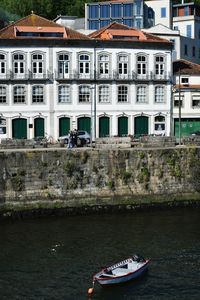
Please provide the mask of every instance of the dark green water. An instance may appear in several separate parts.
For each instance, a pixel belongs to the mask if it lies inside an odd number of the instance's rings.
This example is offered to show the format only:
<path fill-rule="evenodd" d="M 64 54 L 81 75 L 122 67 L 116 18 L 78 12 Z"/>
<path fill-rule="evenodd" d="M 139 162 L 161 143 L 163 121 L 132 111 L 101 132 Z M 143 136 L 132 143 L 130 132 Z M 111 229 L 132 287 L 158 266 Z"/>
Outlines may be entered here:
<path fill-rule="evenodd" d="M 148 274 L 139 281 L 130 283 L 116 288 L 104 289 L 97 286 L 93 299 L 99 300 L 176 299 L 200 299 L 200 210 L 184 209 L 180 210 L 139 212 L 128 214 L 103 215 L 93 216 L 81 216 L 9 222 L 0 224 L 0 300 L 11 300 L 15 299 L 25 300 L 40 299 L 38 300 L 57 299 L 74 300 L 87 299 L 87 289 L 91 286 L 92 274 L 98 271 L 101 267 L 124 258 L 136 252 L 152 259 Z"/>

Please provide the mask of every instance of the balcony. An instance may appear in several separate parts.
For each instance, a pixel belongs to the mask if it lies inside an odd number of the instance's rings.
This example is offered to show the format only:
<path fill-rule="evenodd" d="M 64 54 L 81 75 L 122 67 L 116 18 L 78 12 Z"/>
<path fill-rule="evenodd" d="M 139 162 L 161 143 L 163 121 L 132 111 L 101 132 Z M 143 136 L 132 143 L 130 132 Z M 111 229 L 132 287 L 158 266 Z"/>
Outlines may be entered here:
<path fill-rule="evenodd" d="M 31 80 L 36 81 L 49 80 L 53 80 L 53 74 L 48 71 L 46 72 L 48 73 L 34 73 L 30 71 L 29 71 L 26 73 L 15 73 L 11 71 L 10 70 L 10 74 L 9 72 L 4 79 L 0 77 L 0 80 L 5 80 L 20 81 L 24 81 Z"/>
<path fill-rule="evenodd" d="M 53 80 L 53 73 L 52 73 L 48 71 L 45 73 L 34 73 L 31 71 L 29 71 L 29 80 L 37 81 L 46 80 Z"/>
<path fill-rule="evenodd" d="M 6 81 L 10 79 L 10 73 L 6 73 L 8 74 L 0 74 L 0 81 Z"/>

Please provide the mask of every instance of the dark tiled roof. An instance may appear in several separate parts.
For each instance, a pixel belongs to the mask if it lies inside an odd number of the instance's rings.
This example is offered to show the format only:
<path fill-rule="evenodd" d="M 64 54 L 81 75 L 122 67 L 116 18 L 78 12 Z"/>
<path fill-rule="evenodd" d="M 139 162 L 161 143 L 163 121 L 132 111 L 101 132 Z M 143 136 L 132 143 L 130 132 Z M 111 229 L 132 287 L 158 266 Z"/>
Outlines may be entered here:
<path fill-rule="evenodd" d="M 55 29 L 56 28 L 63 28 L 63 32 L 65 33 L 63 38 L 59 38 L 62 39 L 82 39 L 87 40 L 91 39 L 87 36 L 69 28 L 65 28 L 65 27 L 55 23 L 55 22 L 46 19 L 37 15 L 33 14 L 27 16 L 8 26 L 0 30 L 0 39 L 46 39 L 50 39 L 50 37 L 38 37 L 22 36 L 24 37 L 18 36 L 16 38 L 15 30 L 17 26 L 23 27 L 21 26 L 29 27 L 27 26 L 34 27 L 40 27 L 44 28 L 46 27 L 50 28 L 51 27 Z M 55 39 L 55 37 L 51 37 L 51 39 Z"/>
<path fill-rule="evenodd" d="M 173 62 L 173 73 L 177 75 L 178 74 L 180 69 L 180 73 L 186 75 L 199 75 L 200 73 L 200 65 L 198 64 L 196 64 L 186 60 L 181 59 Z"/>

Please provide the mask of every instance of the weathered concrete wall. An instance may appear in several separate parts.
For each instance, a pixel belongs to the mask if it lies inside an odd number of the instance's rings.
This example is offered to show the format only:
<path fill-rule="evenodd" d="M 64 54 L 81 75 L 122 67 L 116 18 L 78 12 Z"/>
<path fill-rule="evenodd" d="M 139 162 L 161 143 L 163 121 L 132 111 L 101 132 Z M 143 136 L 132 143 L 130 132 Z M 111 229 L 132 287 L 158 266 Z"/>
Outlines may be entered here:
<path fill-rule="evenodd" d="M 74 207 L 91 206 L 114 205 L 133 205 L 157 202 L 194 199 L 195 201 L 200 199 L 200 149 L 195 147 L 185 148 L 143 150 L 131 149 L 111 150 L 77 149 L 70 150 L 62 149 L 51 151 L 47 149 L 39 150 L 31 150 L 18 152 L 0 152 L 0 207 L 4 210 L 15 207 L 15 209 L 54 207 Z"/>

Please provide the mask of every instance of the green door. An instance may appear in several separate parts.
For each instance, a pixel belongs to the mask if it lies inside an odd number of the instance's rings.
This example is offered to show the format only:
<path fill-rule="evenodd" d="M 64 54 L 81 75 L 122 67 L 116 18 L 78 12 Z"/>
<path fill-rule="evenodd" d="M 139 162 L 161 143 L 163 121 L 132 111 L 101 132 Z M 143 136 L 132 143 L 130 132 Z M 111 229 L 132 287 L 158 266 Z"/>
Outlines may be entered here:
<path fill-rule="evenodd" d="M 59 119 L 59 136 L 63 136 L 68 134 L 70 130 L 70 118 L 64 117 L 63 117 Z"/>
<path fill-rule="evenodd" d="M 13 120 L 12 121 L 12 137 L 18 139 L 27 139 L 27 120 L 22 118 L 18 118 Z"/>
<path fill-rule="evenodd" d="M 110 121 L 109 117 L 100 117 L 99 120 L 99 137 L 109 137 L 109 135 Z"/>
<path fill-rule="evenodd" d="M 88 132 L 89 134 L 91 131 L 91 121 L 90 117 L 80 117 L 78 120 L 78 130 L 84 130 Z"/>
<path fill-rule="evenodd" d="M 135 117 L 135 134 L 136 136 L 147 135 L 148 133 L 148 117 L 144 116 L 138 116 L 140 117 Z"/>
<path fill-rule="evenodd" d="M 200 119 L 195 119 L 189 118 L 191 119 L 181 119 L 181 136 L 188 136 L 192 133 L 196 131 L 200 131 Z M 178 137 L 179 135 L 179 119 L 175 119 L 174 122 L 174 126 L 175 136 Z"/>
<path fill-rule="evenodd" d="M 118 136 L 123 137 L 123 136 L 127 136 L 128 134 L 128 118 L 126 117 L 119 117 L 118 120 Z"/>
<path fill-rule="evenodd" d="M 45 133 L 44 135 L 44 119 L 42 118 L 38 118 L 34 119 L 34 137 L 44 137 Z"/>

